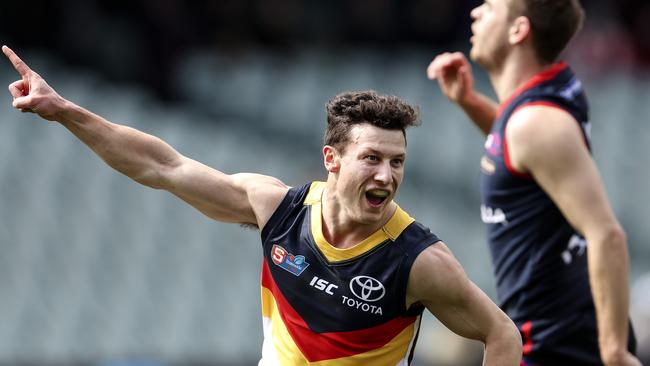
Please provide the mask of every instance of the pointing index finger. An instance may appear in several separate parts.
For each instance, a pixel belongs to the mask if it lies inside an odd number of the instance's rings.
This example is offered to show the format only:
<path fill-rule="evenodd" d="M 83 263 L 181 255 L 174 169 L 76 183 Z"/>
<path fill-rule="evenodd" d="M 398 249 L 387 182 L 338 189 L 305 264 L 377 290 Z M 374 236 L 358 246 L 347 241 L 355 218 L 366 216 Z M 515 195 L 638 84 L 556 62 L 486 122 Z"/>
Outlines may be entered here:
<path fill-rule="evenodd" d="M 16 70 L 22 77 L 26 77 L 32 70 L 28 67 L 26 63 L 21 60 L 8 46 L 4 45 L 3 44 L 2 49 L 3 53 L 5 54 L 13 65 Z"/>

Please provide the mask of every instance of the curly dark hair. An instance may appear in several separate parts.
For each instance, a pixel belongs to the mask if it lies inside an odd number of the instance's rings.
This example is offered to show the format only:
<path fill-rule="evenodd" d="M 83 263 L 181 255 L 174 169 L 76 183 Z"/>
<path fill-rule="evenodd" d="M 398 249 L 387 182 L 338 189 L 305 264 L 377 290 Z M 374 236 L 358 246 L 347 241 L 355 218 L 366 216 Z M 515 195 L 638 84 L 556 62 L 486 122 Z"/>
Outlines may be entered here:
<path fill-rule="evenodd" d="M 582 26 L 584 19 L 584 10 L 581 5 L 579 0 L 511 0 L 510 3 L 509 13 L 511 20 L 522 15 L 529 19 L 532 27 L 533 43 L 537 58 L 544 63 L 551 63 L 555 61 L 569 42 Z"/>
<path fill-rule="evenodd" d="M 346 91 L 335 96 L 326 104 L 327 116 L 327 127 L 324 139 L 324 143 L 342 151 L 349 140 L 349 132 L 354 125 L 368 123 L 377 127 L 393 130 L 402 130 L 406 141 L 406 128 L 419 125 L 418 110 L 399 98 L 391 95 L 381 95 L 372 90 L 364 91 Z"/>

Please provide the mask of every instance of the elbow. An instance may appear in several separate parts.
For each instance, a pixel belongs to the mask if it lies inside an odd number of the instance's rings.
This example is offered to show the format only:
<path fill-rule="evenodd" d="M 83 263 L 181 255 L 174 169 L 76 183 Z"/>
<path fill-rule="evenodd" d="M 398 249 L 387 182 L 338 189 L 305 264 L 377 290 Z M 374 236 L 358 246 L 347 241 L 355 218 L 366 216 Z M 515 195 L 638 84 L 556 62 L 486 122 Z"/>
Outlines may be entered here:
<path fill-rule="evenodd" d="M 521 355 L 523 351 L 523 341 L 521 335 L 521 334 L 518 329 L 514 324 L 512 324 L 513 328 L 513 338 L 515 343 L 516 351 L 517 349 L 517 354 Z"/>
<path fill-rule="evenodd" d="M 509 343 L 513 346 L 513 353 L 521 355 L 523 350 L 523 343 L 520 331 L 514 323 L 508 317 L 507 329 L 504 329 L 504 333 L 508 339 Z"/>
<path fill-rule="evenodd" d="M 174 177 L 178 175 L 182 169 L 183 165 L 183 162 L 180 158 L 175 160 L 159 161 L 151 162 L 145 165 L 141 165 L 137 167 L 132 167 L 133 170 L 129 172 L 122 172 L 138 183 L 154 189 L 160 189 L 169 191 L 173 189 Z"/>
<path fill-rule="evenodd" d="M 625 249 L 627 244 L 627 235 L 625 231 L 618 222 L 613 222 L 613 223 L 599 227 L 598 230 L 590 235 L 586 235 L 586 238 L 589 245 L 594 247 L 606 250 L 617 250 Z"/>
<path fill-rule="evenodd" d="M 160 165 L 131 171 L 123 171 L 123 173 L 139 184 L 155 189 L 160 189 L 169 190 L 171 183 L 170 175 L 172 170 L 171 167 Z"/>
<path fill-rule="evenodd" d="M 612 226 L 607 232 L 608 241 L 612 242 L 621 243 L 624 245 L 627 243 L 627 235 L 625 231 L 620 224 L 617 224 Z"/>
<path fill-rule="evenodd" d="M 610 225 L 605 225 L 591 235 L 585 235 L 587 242 L 589 254 L 588 257 L 590 274 L 593 276 L 602 276 L 616 268 L 621 269 L 629 267 L 629 254 L 627 246 L 627 236 L 623 228 L 617 222 Z"/>
<path fill-rule="evenodd" d="M 150 169 L 142 171 L 136 172 L 129 174 L 125 174 L 133 180 L 138 183 L 151 188 L 160 190 L 161 189 L 165 190 L 169 190 L 170 184 L 170 180 L 166 177 L 168 176 L 164 173 L 164 169 Z"/>
<path fill-rule="evenodd" d="M 485 365 L 511 365 L 516 366 L 520 364 L 523 352 L 523 347 L 522 338 L 518 328 L 516 326 L 509 318 L 503 320 L 487 339 L 486 345 L 486 353 L 492 355 L 499 355 L 495 358 L 498 358 L 497 362 L 486 362 Z"/>
<path fill-rule="evenodd" d="M 140 175 L 133 175 L 129 176 L 132 180 L 142 185 L 155 189 L 165 189 L 165 186 L 161 183 L 159 179 L 156 179 L 147 174 L 144 174 Z"/>
<path fill-rule="evenodd" d="M 509 340 L 511 347 L 511 352 L 515 365 L 519 365 L 523 354 L 523 342 L 521 334 L 519 330 L 511 320 L 508 328 Z"/>

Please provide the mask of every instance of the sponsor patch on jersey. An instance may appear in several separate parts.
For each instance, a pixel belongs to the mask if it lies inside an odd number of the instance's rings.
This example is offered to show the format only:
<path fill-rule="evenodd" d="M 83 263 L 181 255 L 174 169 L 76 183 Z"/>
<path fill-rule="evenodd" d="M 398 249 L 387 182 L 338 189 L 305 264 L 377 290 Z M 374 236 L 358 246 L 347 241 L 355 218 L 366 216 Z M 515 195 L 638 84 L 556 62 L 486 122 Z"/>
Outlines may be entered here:
<path fill-rule="evenodd" d="M 353 294 L 358 298 L 362 300 L 370 302 L 374 302 L 379 300 L 384 297 L 386 291 L 384 286 L 381 282 L 374 278 L 369 276 L 361 275 L 353 278 L 349 284 L 350 289 Z"/>
<path fill-rule="evenodd" d="M 299 276 L 309 265 L 305 260 L 304 256 L 300 255 L 294 255 L 286 251 L 286 249 L 279 245 L 275 244 L 272 248 L 271 253 L 271 258 L 274 264 L 291 273 L 295 275 L 295 276 Z"/>

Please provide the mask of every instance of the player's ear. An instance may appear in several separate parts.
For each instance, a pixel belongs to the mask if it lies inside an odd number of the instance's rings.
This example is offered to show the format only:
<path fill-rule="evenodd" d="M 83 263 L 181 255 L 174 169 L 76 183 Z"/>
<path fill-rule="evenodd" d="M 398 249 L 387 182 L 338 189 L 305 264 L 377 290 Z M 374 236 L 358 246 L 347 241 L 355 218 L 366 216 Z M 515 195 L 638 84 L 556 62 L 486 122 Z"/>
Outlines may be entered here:
<path fill-rule="evenodd" d="M 337 173 L 340 168 L 340 156 L 338 151 L 335 147 L 328 145 L 324 145 L 323 150 L 324 164 L 328 172 L 333 173 Z"/>
<path fill-rule="evenodd" d="M 509 29 L 509 33 L 508 38 L 511 45 L 519 44 L 531 35 L 531 31 L 532 27 L 529 18 L 523 16 L 519 16 L 513 21 Z"/>

